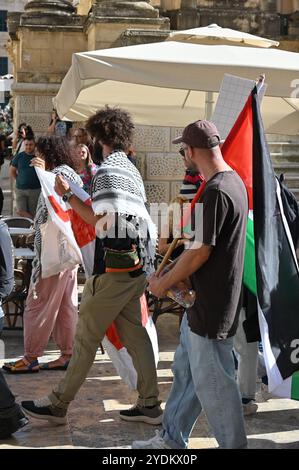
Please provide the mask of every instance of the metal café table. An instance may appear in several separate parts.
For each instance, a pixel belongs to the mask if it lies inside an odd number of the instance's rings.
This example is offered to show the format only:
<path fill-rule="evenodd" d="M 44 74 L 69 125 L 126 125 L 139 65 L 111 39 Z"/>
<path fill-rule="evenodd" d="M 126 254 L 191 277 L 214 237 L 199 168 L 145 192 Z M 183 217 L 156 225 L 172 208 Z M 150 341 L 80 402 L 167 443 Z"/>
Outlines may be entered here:
<path fill-rule="evenodd" d="M 29 228 L 15 227 L 8 227 L 8 228 L 10 235 L 30 235 L 35 233 L 33 232 L 35 232 L 33 228 Z"/>
<path fill-rule="evenodd" d="M 14 255 L 16 259 L 20 259 L 33 260 L 35 256 L 35 251 L 30 248 L 26 247 L 26 248 L 21 247 L 19 248 L 14 248 Z"/>

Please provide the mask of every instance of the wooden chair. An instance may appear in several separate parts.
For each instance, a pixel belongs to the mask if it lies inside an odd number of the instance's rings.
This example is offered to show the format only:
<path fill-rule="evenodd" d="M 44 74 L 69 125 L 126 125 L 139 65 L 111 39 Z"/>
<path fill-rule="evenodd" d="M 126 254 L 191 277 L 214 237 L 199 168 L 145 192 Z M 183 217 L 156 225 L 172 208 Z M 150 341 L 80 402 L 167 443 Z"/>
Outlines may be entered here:
<path fill-rule="evenodd" d="M 9 296 L 5 299 L 2 305 L 5 316 L 8 326 L 6 329 L 23 329 L 23 315 L 25 308 L 25 303 L 27 295 L 27 288 L 24 271 L 16 269 L 14 271 L 15 285 L 13 290 Z M 22 327 L 17 327 L 18 316 L 21 320 Z M 11 311 L 11 307 L 13 307 L 14 311 Z"/>

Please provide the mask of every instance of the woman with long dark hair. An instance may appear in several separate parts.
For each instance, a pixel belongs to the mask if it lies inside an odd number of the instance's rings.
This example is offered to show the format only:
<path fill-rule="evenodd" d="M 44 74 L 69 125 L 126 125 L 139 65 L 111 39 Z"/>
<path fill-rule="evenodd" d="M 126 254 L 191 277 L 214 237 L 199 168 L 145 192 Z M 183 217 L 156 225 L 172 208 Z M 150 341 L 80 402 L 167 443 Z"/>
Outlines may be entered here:
<path fill-rule="evenodd" d="M 38 372 L 40 368 L 48 370 L 65 370 L 72 354 L 73 342 L 77 320 L 77 268 L 71 270 L 67 269 L 60 273 L 46 278 L 42 278 L 41 249 L 41 225 L 46 223 L 48 219 L 48 212 L 44 198 L 41 193 L 34 221 L 35 231 L 35 249 L 36 255 L 33 261 L 31 280 L 24 315 L 24 346 L 25 352 L 23 358 L 13 363 L 8 363 L 3 366 L 4 370 L 11 373 L 26 373 Z M 39 138 L 36 144 L 36 156 L 32 160 L 31 165 L 61 175 L 68 180 L 82 186 L 82 182 L 75 170 L 75 161 L 72 157 L 71 149 L 67 140 L 60 136 L 48 135 Z M 40 366 L 38 360 L 43 354 L 51 334 L 61 352 L 60 357 L 56 360 Z"/>
<path fill-rule="evenodd" d="M 93 162 L 90 152 L 86 144 L 78 144 L 76 149 L 78 156 L 78 173 L 82 180 L 83 184 L 83 188 L 86 192 L 90 194 L 91 188 L 91 184 L 93 176 L 95 175 L 99 167 Z"/>
<path fill-rule="evenodd" d="M 17 133 L 14 135 L 12 144 L 12 148 L 13 154 L 14 156 L 21 152 L 25 150 L 25 139 L 34 140 L 34 134 L 31 126 L 26 124 L 25 122 L 21 123 L 18 127 Z"/>

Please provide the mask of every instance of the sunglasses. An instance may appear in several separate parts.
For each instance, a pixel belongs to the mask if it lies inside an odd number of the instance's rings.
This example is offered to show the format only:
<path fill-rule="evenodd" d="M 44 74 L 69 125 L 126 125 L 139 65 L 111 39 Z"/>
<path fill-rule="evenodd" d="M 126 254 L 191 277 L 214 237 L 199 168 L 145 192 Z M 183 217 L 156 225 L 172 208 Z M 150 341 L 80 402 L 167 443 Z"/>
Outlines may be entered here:
<path fill-rule="evenodd" d="M 179 150 L 180 155 L 183 157 L 185 157 L 185 152 L 186 148 L 181 147 Z"/>

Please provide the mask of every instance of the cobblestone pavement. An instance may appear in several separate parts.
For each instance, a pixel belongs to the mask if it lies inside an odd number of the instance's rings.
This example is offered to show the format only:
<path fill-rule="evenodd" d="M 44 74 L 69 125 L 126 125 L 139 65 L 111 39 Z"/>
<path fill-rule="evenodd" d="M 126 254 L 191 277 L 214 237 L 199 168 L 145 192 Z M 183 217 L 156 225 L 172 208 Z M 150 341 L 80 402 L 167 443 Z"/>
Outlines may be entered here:
<path fill-rule="evenodd" d="M 90 448 L 127 449 L 134 439 L 146 439 L 153 436 L 155 427 L 140 423 L 129 423 L 121 421 L 118 415 L 119 411 L 134 404 L 136 393 L 130 391 L 117 375 L 107 355 L 98 354 L 86 380 L 70 408 L 68 424 L 64 426 L 51 426 L 45 422 L 40 422 L 32 418 L 29 425 L 9 440 L 0 441 L 0 448 L 81 448 Z M 258 412 L 254 415 L 245 418 L 250 448 L 299 448 L 299 402 L 283 399 L 272 399 L 265 402 L 258 392 Z M 158 367 L 159 388 L 164 405 L 172 382 L 171 364 L 179 336 L 178 327 L 178 319 L 175 315 L 165 314 L 158 319 L 157 326 L 160 345 L 160 361 Z M 61 371 L 41 372 L 37 374 L 13 376 L 6 375 L 8 383 L 19 400 L 43 397 L 63 375 Z M 213 438 L 205 417 L 201 415 L 193 431 L 189 447 L 194 449 L 216 447 L 216 442 Z M 6 349 L 6 358 L 15 358 L 22 356 L 22 331 L 4 331 L 4 338 Z M 46 361 L 58 355 L 54 344 L 50 343 L 42 360 Z"/>

